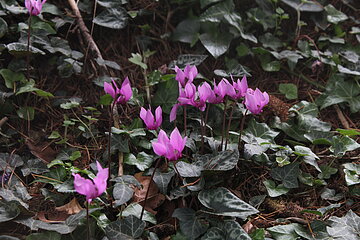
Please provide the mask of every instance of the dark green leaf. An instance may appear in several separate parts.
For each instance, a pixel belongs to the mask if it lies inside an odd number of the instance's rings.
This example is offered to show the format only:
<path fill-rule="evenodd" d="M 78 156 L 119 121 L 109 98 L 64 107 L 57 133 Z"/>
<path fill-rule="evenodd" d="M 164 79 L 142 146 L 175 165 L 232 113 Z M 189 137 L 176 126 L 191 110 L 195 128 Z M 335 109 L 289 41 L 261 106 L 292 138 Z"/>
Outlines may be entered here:
<path fill-rule="evenodd" d="M 110 28 L 115 29 L 121 29 L 127 26 L 128 20 L 128 16 L 126 10 L 122 7 L 118 5 L 110 8 L 107 8 L 104 10 L 93 19 L 93 23 L 94 23 L 101 26 Z"/>
<path fill-rule="evenodd" d="M 294 100 L 292 99 L 297 99 L 298 95 L 297 85 L 290 83 L 288 84 L 280 84 L 279 87 L 279 91 L 284 94 L 287 99 Z"/>
<path fill-rule="evenodd" d="M 169 68 L 174 68 L 176 64 L 179 68 L 185 68 L 186 65 L 193 65 L 197 66 L 201 64 L 208 56 L 206 55 L 187 54 L 186 54 L 182 55 L 179 55 L 178 58 L 169 64 Z"/>
<path fill-rule="evenodd" d="M 247 143 L 253 143 L 257 144 L 266 143 L 275 143 L 274 141 L 275 137 L 280 133 L 275 131 L 274 131 L 265 123 L 259 123 L 253 118 L 252 118 L 247 125 L 248 127 L 244 130 L 242 138 L 242 140 L 246 142 Z"/>
<path fill-rule="evenodd" d="M 14 169 L 17 167 L 22 166 L 24 163 L 22 159 L 19 155 L 15 154 L 11 154 L 11 155 L 7 153 L 0 153 L 0 169 L 2 170 L 6 169 L 10 167 Z"/>
<path fill-rule="evenodd" d="M 203 190 L 199 193 L 198 198 L 201 203 L 206 207 L 212 210 L 211 214 L 226 216 L 238 217 L 242 219 L 246 219 L 250 215 L 255 214 L 259 211 L 253 207 L 249 204 L 243 201 L 236 196 L 225 188 L 221 187 L 215 189 Z"/>
<path fill-rule="evenodd" d="M 117 207 L 127 202 L 133 197 L 134 191 L 130 186 L 123 182 L 124 183 L 116 183 L 113 190 L 113 195 L 115 202 L 114 206 Z"/>
<path fill-rule="evenodd" d="M 320 165 L 321 173 L 318 174 L 318 178 L 323 179 L 328 179 L 334 174 L 338 172 L 337 168 L 332 168 L 331 166 L 327 165 L 322 165 L 321 167 Z"/>
<path fill-rule="evenodd" d="M 111 134 L 111 149 L 110 147 L 111 153 L 115 153 L 115 151 L 119 151 L 121 152 L 128 153 L 129 151 L 129 146 L 128 144 L 129 140 L 121 135 L 117 134 Z"/>
<path fill-rule="evenodd" d="M 300 146 L 296 146 L 294 147 L 295 151 L 294 153 L 302 158 L 304 161 L 305 162 L 313 166 L 319 171 L 321 172 L 321 170 L 318 165 L 317 162 L 318 159 L 319 161 L 319 157 L 311 151 L 311 149 L 306 147 Z"/>
<path fill-rule="evenodd" d="M 322 5 L 317 2 L 313 0 L 308 0 L 305 2 L 304 2 L 301 0 L 280 0 L 283 2 L 296 10 L 307 12 L 320 12 L 324 9 Z"/>
<path fill-rule="evenodd" d="M 160 83 L 158 86 L 157 90 L 154 95 L 153 102 L 155 106 L 161 106 L 163 110 L 163 112 L 168 113 L 170 113 L 171 109 L 176 102 L 178 97 L 178 82 L 172 79 L 165 82 Z"/>
<path fill-rule="evenodd" d="M 30 53 L 36 54 L 38 53 L 42 55 L 45 55 L 46 53 L 39 49 L 35 47 L 31 46 L 30 45 L 29 52 L 28 51 L 27 44 L 15 42 L 12 43 L 6 45 L 7 50 L 8 48 L 9 53 L 15 56 L 21 56 L 28 55 L 30 51 Z"/>
<path fill-rule="evenodd" d="M 0 223 L 3 222 L 5 222 L 11 220 L 15 218 L 20 214 L 20 210 L 18 206 L 19 204 L 16 200 L 8 201 L 1 199 L 0 202 Z"/>
<path fill-rule="evenodd" d="M 344 199 L 344 194 L 341 193 L 337 194 L 336 193 L 334 189 L 330 189 L 325 187 L 322 191 L 321 194 L 321 198 L 325 200 L 338 201 L 342 199 L 343 197 Z"/>
<path fill-rule="evenodd" d="M 297 178 L 300 173 L 299 164 L 300 163 L 292 163 L 282 167 L 273 168 L 270 173 L 273 178 L 279 181 L 281 181 L 285 188 L 297 188 L 298 186 L 298 182 Z"/>
<path fill-rule="evenodd" d="M 8 26 L 6 21 L 2 18 L 0 18 L 0 38 L 4 37 L 6 34 L 8 30 Z"/>
<path fill-rule="evenodd" d="M 231 13 L 234 9 L 234 4 L 232 0 L 226 0 L 213 6 L 209 8 L 203 13 L 202 13 L 200 17 L 200 21 L 205 22 L 214 22 L 219 23 L 224 17 L 225 16 Z"/>
<path fill-rule="evenodd" d="M 42 229 L 51 231 L 55 231 L 61 234 L 66 234 L 70 233 L 75 230 L 76 226 L 70 226 L 63 223 L 54 223 L 52 224 L 44 222 L 39 220 L 35 220 L 32 218 L 29 218 L 25 219 L 19 219 L 14 222 L 16 222 L 20 224 L 22 224 L 28 227 L 32 230 L 37 231 L 38 229 Z"/>
<path fill-rule="evenodd" d="M 160 172 L 158 168 L 154 175 L 153 181 L 155 182 L 159 189 L 163 194 L 166 194 L 167 192 L 167 188 L 169 183 L 171 179 L 174 175 L 176 173 L 172 170 L 167 172 Z"/>
<path fill-rule="evenodd" d="M 208 226 L 208 224 L 203 220 L 199 218 L 199 217 L 193 209 L 187 208 L 176 208 L 172 216 L 178 218 L 180 222 L 180 228 L 182 233 L 189 239 L 195 239 L 201 235 L 207 230 Z"/>
<path fill-rule="evenodd" d="M 33 233 L 27 236 L 26 239 L 27 240 L 45 240 L 43 239 L 50 240 L 60 240 L 62 235 L 56 232 L 46 231 L 48 232 L 38 233 Z"/>
<path fill-rule="evenodd" d="M 271 235 L 275 240 L 294 240 L 299 239 L 301 233 L 302 236 L 304 232 L 305 234 L 306 232 L 306 231 L 300 224 L 296 223 L 290 223 L 292 224 L 282 225 L 278 225 L 273 227 L 267 228 Z M 306 239 L 312 239 L 310 234 Z"/>
<path fill-rule="evenodd" d="M 201 171 L 204 169 L 200 166 L 197 166 L 193 164 L 188 163 L 181 161 L 180 161 L 176 163 L 177 170 L 178 170 L 181 177 L 198 177 L 201 175 Z"/>
<path fill-rule="evenodd" d="M 354 81 L 345 81 L 342 79 L 338 79 L 334 84 L 333 88 L 329 89 L 326 97 L 322 105 L 322 109 L 332 105 L 345 102 L 349 104 L 351 112 L 354 113 L 359 111 L 360 109 L 360 88 L 356 82 Z"/>
<path fill-rule="evenodd" d="M 0 71 L 0 75 L 1 75 L 5 82 L 6 87 L 12 89 L 14 88 L 14 84 L 17 82 L 19 82 L 21 83 L 26 81 L 25 75 L 23 73 L 19 72 L 14 72 L 8 69 L 1 69 Z"/>
<path fill-rule="evenodd" d="M 143 208 L 140 204 L 136 203 L 131 203 L 122 211 L 121 215 L 122 217 L 133 216 L 138 217 L 141 215 L 142 209 Z M 154 214 L 151 213 L 145 210 L 144 211 L 143 217 L 142 219 L 155 225 L 156 225 L 157 222 L 155 217 Z"/>
<path fill-rule="evenodd" d="M 172 36 L 173 40 L 191 44 L 193 45 L 198 40 L 199 36 L 200 24 L 198 19 L 196 18 L 189 18 L 191 19 L 186 19 L 179 23 L 174 31 Z"/>
<path fill-rule="evenodd" d="M 109 240 L 130 239 L 135 238 L 139 238 L 142 234 L 145 228 L 145 222 L 140 220 L 136 217 L 131 215 L 123 219 L 119 219 L 111 223 L 105 228 L 105 232 Z"/>
<path fill-rule="evenodd" d="M 27 176 L 32 173 L 39 174 L 46 173 L 44 172 L 49 172 L 49 169 L 48 169 L 46 164 L 41 160 L 37 158 L 35 159 L 31 159 L 27 161 L 25 165 L 21 170 L 23 174 L 23 176 Z"/>
<path fill-rule="evenodd" d="M 231 39 L 232 41 L 233 36 L 231 33 L 227 32 L 222 33 L 216 32 L 212 32 L 212 34 L 208 33 L 204 33 L 199 36 L 201 42 L 211 55 L 216 58 L 220 56 L 225 53 L 228 49 L 230 45 Z"/>

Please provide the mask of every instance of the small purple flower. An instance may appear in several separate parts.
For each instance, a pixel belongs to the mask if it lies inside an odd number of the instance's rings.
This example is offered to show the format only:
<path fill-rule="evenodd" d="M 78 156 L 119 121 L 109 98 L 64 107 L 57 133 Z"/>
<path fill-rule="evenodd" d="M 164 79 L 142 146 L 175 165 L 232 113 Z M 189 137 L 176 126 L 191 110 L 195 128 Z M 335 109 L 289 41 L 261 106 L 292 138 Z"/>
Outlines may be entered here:
<path fill-rule="evenodd" d="M 198 72 L 196 66 L 193 66 L 187 65 L 183 71 L 179 68 L 176 65 L 175 67 L 176 75 L 175 79 L 180 83 L 182 87 L 185 87 L 186 84 L 189 83 L 193 82 L 194 78 L 197 76 Z"/>
<path fill-rule="evenodd" d="M 240 98 L 245 97 L 248 87 L 247 79 L 245 75 L 240 82 L 240 79 L 237 79 L 237 82 L 233 82 L 233 86 L 237 93 L 236 94 L 235 99 L 239 99 Z"/>
<path fill-rule="evenodd" d="M 261 113 L 264 106 L 269 103 L 269 95 L 265 92 L 262 93 L 257 87 L 255 91 L 253 89 L 249 88 L 248 88 L 246 93 L 245 95 L 245 99 L 244 103 L 247 109 L 253 114 L 257 114 Z"/>
<path fill-rule="evenodd" d="M 77 192 L 82 195 L 86 195 L 86 200 L 90 203 L 93 199 L 99 196 L 106 190 L 107 184 L 107 180 L 109 175 L 109 171 L 108 168 L 102 168 L 99 162 L 97 162 L 96 161 L 97 165 L 98 172 L 96 176 L 93 180 L 83 178 L 78 174 L 73 173 L 74 179 L 74 187 Z"/>
<path fill-rule="evenodd" d="M 146 126 L 149 130 L 155 130 L 159 128 L 162 123 L 162 109 L 160 106 L 156 108 L 155 113 L 155 118 L 151 110 L 151 106 L 149 110 L 145 110 L 145 108 L 141 107 L 140 116 L 140 117 L 144 122 Z"/>
<path fill-rule="evenodd" d="M 115 81 L 116 80 L 112 80 L 112 83 L 105 82 L 104 85 L 104 91 L 109 94 L 111 95 L 115 102 L 122 104 L 124 104 L 130 99 L 132 95 L 132 91 L 129 79 L 126 77 L 122 84 L 121 88 L 119 89 Z"/>
<path fill-rule="evenodd" d="M 163 156 L 165 157 L 170 161 L 175 161 L 179 159 L 182 155 L 182 152 L 185 147 L 187 137 L 182 138 L 181 134 L 177 128 L 175 128 L 172 132 L 169 139 L 165 131 L 161 130 L 160 130 L 157 141 L 152 142 L 153 149 L 155 153 L 159 156 Z"/>
<path fill-rule="evenodd" d="M 43 5 L 46 1 L 47 0 L 25 0 L 25 6 L 28 10 L 30 15 L 35 16 L 39 15 L 42 9 Z"/>

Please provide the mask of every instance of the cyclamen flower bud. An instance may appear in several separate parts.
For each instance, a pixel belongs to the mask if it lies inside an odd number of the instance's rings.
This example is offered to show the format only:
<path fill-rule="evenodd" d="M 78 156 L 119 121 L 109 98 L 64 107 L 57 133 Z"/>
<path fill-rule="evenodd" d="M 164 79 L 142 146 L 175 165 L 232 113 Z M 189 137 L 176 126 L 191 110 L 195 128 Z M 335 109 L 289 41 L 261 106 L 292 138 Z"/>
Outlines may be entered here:
<path fill-rule="evenodd" d="M 35 16 L 39 15 L 42 9 L 43 5 L 46 1 L 47 0 L 25 0 L 25 6 L 28 10 L 30 15 Z"/>

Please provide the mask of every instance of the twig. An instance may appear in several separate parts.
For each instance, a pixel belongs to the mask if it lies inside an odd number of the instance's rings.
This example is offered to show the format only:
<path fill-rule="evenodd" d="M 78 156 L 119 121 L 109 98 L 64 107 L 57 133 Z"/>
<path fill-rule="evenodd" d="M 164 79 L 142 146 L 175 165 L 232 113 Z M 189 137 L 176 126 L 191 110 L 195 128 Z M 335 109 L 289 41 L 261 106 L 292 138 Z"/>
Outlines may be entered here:
<path fill-rule="evenodd" d="M 68 0 L 68 2 L 72 9 L 76 17 L 77 23 L 83 37 L 88 46 L 91 50 L 93 53 L 95 58 L 99 58 L 99 59 L 103 60 L 102 54 L 101 53 L 97 45 L 93 39 L 91 35 L 89 30 L 85 24 L 77 5 L 74 0 Z M 107 71 L 107 67 L 106 66 L 102 66 L 106 69 Z"/>
<path fill-rule="evenodd" d="M 6 123 L 8 119 L 7 117 L 3 117 L 0 121 L 0 130 L 2 126 L 2 125 Z"/>
<path fill-rule="evenodd" d="M 349 129 L 350 128 L 349 124 L 340 108 L 338 105 L 334 105 L 334 107 L 337 113 L 338 117 L 341 122 L 341 123 L 345 129 Z"/>

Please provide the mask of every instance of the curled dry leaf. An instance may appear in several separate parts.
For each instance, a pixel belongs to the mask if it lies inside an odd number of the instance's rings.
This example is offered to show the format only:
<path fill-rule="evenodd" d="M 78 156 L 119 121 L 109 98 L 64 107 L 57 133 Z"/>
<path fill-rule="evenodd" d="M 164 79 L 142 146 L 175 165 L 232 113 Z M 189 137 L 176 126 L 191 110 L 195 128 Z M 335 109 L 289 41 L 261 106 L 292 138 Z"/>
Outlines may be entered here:
<path fill-rule="evenodd" d="M 58 211 L 66 212 L 67 214 L 71 215 L 79 213 L 83 209 L 78 202 L 76 198 L 73 198 L 70 202 L 62 206 L 54 208 Z"/>
<path fill-rule="evenodd" d="M 154 214 L 157 212 L 153 210 L 158 207 L 162 204 L 165 199 L 165 197 L 163 194 L 159 193 L 159 189 L 154 181 L 152 181 L 149 192 L 148 197 L 145 208 L 150 212 Z M 149 176 L 143 176 L 142 173 L 137 173 L 136 175 L 135 173 L 135 178 L 141 183 L 142 187 L 142 188 L 138 189 L 137 187 L 134 191 L 133 201 L 138 203 L 143 204 L 146 194 L 150 184 L 150 181 L 151 177 Z"/>

